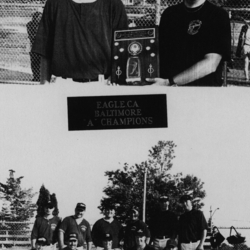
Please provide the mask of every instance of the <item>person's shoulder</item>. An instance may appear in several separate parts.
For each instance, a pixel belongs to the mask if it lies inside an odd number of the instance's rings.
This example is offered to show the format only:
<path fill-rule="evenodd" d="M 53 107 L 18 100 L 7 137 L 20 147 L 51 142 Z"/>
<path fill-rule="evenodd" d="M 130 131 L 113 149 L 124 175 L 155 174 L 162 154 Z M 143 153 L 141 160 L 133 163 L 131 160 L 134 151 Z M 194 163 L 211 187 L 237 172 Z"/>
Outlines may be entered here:
<path fill-rule="evenodd" d="M 90 224 L 87 220 L 83 218 L 83 219 L 81 223 L 82 224 L 86 224 L 84 225 L 90 226 Z"/>
<path fill-rule="evenodd" d="M 97 225 L 103 223 L 105 221 L 104 218 L 101 218 L 97 220 L 94 224 L 95 225 Z"/>
<path fill-rule="evenodd" d="M 192 209 L 191 213 L 198 216 L 203 216 L 203 212 L 201 210 L 197 209 Z"/>
<path fill-rule="evenodd" d="M 65 222 L 67 222 L 74 219 L 73 216 L 67 216 L 65 217 L 64 217 L 62 221 Z"/>
<path fill-rule="evenodd" d="M 213 15 L 216 15 L 220 17 L 228 17 L 229 19 L 229 16 L 227 11 L 221 7 L 216 5 L 215 4 L 210 2 L 211 1 L 206 1 L 206 5 L 208 10 L 209 11 L 213 13 Z"/>
<path fill-rule="evenodd" d="M 35 223 L 40 223 L 44 220 L 45 220 L 43 217 L 39 216 L 37 218 L 36 216 Z"/>
<path fill-rule="evenodd" d="M 62 221 L 61 217 L 55 216 L 53 217 L 49 220 L 53 223 L 58 223 Z"/>
<path fill-rule="evenodd" d="M 177 3 L 179 4 L 175 4 L 168 7 L 164 10 L 163 14 L 165 13 L 172 14 L 170 13 L 175 13 L 181 11 L 182 7 L 183 7 L 183 3 Z"/>

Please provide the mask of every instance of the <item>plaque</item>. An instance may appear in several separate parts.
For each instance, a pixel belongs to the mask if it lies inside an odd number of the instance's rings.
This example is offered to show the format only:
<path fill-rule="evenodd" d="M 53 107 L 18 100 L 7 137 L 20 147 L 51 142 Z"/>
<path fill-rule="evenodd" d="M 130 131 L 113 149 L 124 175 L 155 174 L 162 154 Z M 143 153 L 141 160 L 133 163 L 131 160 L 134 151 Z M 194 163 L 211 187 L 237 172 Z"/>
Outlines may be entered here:
<path fill-rule="evenodd" d="M 128 29 L 130 30 L 119 30 L 114 32 L 113 46 L 112 59 L 112 75 L 111 82 L 121 85 L 134 85 L 136 86 L 152 84 L 152 83 L 146 81 L 145 78 L 152 78 L 159 77 L 159 58 L 158 35 L 158 30 L 155 26 L 154 28 Z"/>

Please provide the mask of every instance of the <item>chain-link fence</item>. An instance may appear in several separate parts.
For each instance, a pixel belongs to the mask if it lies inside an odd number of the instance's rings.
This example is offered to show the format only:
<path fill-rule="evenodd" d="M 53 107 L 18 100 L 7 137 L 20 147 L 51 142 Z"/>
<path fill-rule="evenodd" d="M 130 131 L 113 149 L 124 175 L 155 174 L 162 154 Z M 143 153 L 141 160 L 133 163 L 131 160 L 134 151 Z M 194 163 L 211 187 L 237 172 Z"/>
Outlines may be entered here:
<path fill-rule="evenodd" d="M 22 247 L 28 249 L 31 245 L 30 237 L 31 233 L 31 229 L 33 225 L 33 223 L 29 222 L 16 222 L 4 221 L 0 221 L 0 248 L 5 249 L 3 248 Z"/>
<path fill-rule="evenodd" d="M 1 0 L 0 7 L 0 51 L 1 55 L 0 64 L 0 83 L 38 84 L 40 72 L 40 60 L 39 56 L 30 52 L 32 44 L 34 40 L 45 2 L 45 0 Z M 244 70 L 244 61 L 243 57 L 236 57 L 236 50 L 241 29 L 246 22 L 250 19 L 250 0 L 209 0 L 212 2 L 225 8 L 229 13 L 231 17 L 232 43 L 232 62 L 228 63 L 226 75 L 229 82 L 246 85 Z M 123 0 L 128 15 L 130 27 L 149 27 L 159 23 L 161 14 L 167 7 L 181 2 L 183 0 Z"/>

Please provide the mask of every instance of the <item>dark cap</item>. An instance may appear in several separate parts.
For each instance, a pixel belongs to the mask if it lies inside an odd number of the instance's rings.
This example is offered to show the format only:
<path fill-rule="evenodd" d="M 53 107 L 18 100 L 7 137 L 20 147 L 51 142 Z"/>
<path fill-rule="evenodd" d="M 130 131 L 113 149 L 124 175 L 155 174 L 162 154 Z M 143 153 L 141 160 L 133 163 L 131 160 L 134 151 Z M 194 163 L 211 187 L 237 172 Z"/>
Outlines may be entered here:
<path fill-rule="evenodd" d="M 144 230 L 140 229 L 136 231 L 135 236 L 141 237 L 146 236 L 146 232 L 145 234 Z"/>
<path fill-rule="evenodd" d="M 112 234 L 108 233 L 104 233 L 106 234 L 103 234 L 102 239 L 104 241 L 111 241 L 113 239 Z"/>
<path fill-rule="evenodd" d="M 161 201 L 169 201 L 169 197 L 167 196 L 162 196 L 158 199 Z"/>
<path fill-rule="evenodd" d="M 54 206 L 52 202 L 50 201 L 48 201 L 45 206 L 45 207 L 50 209 L 54 208 Z"/>
<path fill-rule="evenodd" d="M 167 243 L 166 247 L 169 248 L 173 248 L 177 247 L 177 244 L 175 240 L 171 239 L 167 241 Z"/>
<path fill-rule="evenodd" d="M 81 211 L 85 211 L 86 209 L 86 205 L 84 203 L 80 202 L 81 203 L 77 203 L 76 208 L 77 210 Z"/>
<path fill-rule="evenodd" d="M 185 201 L 190 200 L 191 202 L 192 199 L 190 195 L 183 195 L 182 197 L 181 195 L 180 202 L 180 203 L 187 202 Z"/>
<path fill-rule="evenodd" d="M 69 241 L 73 241 L 78 240 L 78 236 L 77 233 L 70 233 L 69 236 Z"/>

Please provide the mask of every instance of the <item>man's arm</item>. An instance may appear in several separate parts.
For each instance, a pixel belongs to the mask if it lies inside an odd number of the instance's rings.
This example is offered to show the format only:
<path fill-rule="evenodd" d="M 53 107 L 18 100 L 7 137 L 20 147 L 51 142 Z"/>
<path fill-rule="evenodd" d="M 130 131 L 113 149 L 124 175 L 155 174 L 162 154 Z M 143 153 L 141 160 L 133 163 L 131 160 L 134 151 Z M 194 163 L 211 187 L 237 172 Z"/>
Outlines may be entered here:
<path fill-rule="evenodd" d="M 87 250 L 91 250 L 92 246 L 92 242 L 87 242 Z"/>
<path fill-rule="evenodd" d="M 173 78 L 174 82 L 179 86 L 184 85 L 204 77 L 216 71 L 217 68 L 221 60 L 222 56 L 216 53 L 210 53 L 205 55 L 203 59 L 184 71 L 174 77 Z M 150 82 L 150 81 L 154 81 L 155 83 L 151 85 L 168 86 L 171 84 L 168 79 L 156 78 L 152 80 L 148 79 L 145 79 Z"/>
<path fill-rule="evenodd" d="M 41 60 L 40 73 L 40 84 L 46 84 L 50 83 L 51 75 L 51 63 L 50 59 L 47 58 L 43 56 L 41 56 Z"/>
<path fill-rule="evenodd" d="M 31 249 L 36 249 L 36 239 L 32 239 L 31 242 Z"/>
<path fill-rule="evenodd" d="M 64 232 L 60 229 L 59 228 L 58 239 L 59 249 L 62 250 L 64 247 Z"/>
<path fill-rule="evenodd" d="M 205 228 L 202 232 L 202 236 L 201 237 L 200 242 L 196 249 L 198 250 L 202 250 L 205 248 L 203 246 L 206 238 L 207 232 L 207 231 Z"/>

